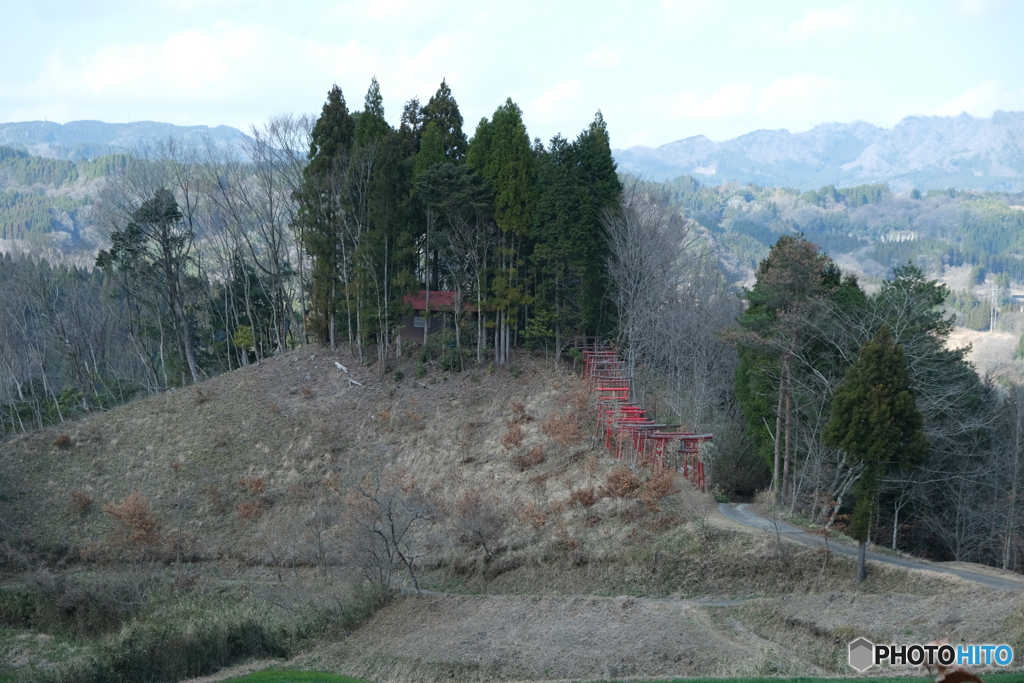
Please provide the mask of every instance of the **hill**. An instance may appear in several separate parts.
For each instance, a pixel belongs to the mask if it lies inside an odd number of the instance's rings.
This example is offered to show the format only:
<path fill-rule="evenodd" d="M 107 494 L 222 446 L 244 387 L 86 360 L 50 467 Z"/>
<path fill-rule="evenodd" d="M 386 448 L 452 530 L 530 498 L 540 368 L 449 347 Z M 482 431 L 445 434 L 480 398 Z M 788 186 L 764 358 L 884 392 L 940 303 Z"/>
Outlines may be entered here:
<path fill-rule="evenodd" d="M 859 634 L 883 643 L 911 633 L 1022 646 L 1024 597 L 969 586 L 957 579 L 878 566 L 861 590 L 852 590 L 852 562 L 734 524 L 717 514 L 715 500 L 679 478 L 673 493 L 640 469 L 623 467 L 591 436 L 594 405 L 570 366 L 556 370 L 546 358 L 520 356 L 512 369 L 484 367 L 465 373 L 445 372 L 429 361 L 425 376 L 414 377 L 417 360 L 407 358 L 382 377 L 342 353 L 306 347 L 217 377 L 193 388 L 175 390 L 55 427 L 6 438 L 0 445 L 0 526 L 6 582 L 0 593 L 0 645 L 12 662 L 81 667 L 108 652 L 144 652 L 171 637 L 182 661 L 190 638 L 247 640 L 233 623 L 263 624 L 255 647 L 289 658 L 291 665 L 388 680 L 547 680 L 556 678 L 837 673 L 844 670 L 845 644 Z M 398 547 L 415 555 L 416 583 L 440 594 L 397 599 L 360 626 L 352 600 L 376 569 L 347 521 L 358 516 L 360 491 L 385 491 L 400 508 L 423 510 L 422 525 Z M 100 618 L 85 606 L 122 586 L 148 586 L 134 609 L 104 617 L 121 630 L 97 629 L 83 642 L 70 623 Z M 41 627 L 47 600 L 72 608 Z M 396 565 L 395 582 L 414 592 L 413 576 Z M 242 650 L 212 661 L 228 663 L 257 650 Z M 16 604 L 39 605 L 34 618 Z"/>
<path fill-rule="evenodd" d="M 21 149 L 35 156 L 71 161 L 89 160 L 117 153 L 131 153 L 146 147 L 151 147 L 172 138 L 186 145 L 201 145 L 208 141 L 217 147 L 244 153 L 244 141 L 249 137 L 234 127 L 222 125 L 211 127 L 202 125 L 184 126 L 148 121 L 125 123 L 109 123 L 98 121 L 87 120 L 69 122 L 65 124 L 42 121 L 0 123 L 0 145 Z"/>
<path fill-rule="evenodd" d="M 638 146 L 612 152 L 621 171 L 641 175 L 651 180 L 669 180 L 686 174 L 712 186 L 730 182 L 812 190 L 826 185 L 847 186 L 885 182 L 895 191 L 955 188 L 963 190 L 1024 191 L 1024 112 L 997 112 L 990 118 L 960 116 L 916 116 L 905 118 L 889 130 L 860 121 L 851 123 L 825 123 L 805 132 L 792 133 L 786 130 L 758 130 L 721 143 L 698 135 L 653 148 Z"/>

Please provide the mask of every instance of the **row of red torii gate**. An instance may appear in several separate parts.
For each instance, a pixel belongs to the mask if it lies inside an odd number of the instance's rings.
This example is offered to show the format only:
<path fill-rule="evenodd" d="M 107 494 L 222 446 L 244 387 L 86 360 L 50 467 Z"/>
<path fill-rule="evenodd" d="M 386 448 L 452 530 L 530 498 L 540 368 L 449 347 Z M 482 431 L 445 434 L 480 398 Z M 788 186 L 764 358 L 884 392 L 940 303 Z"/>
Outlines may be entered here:
<path fill-rule="evenodd" d="M 598 434 L 603 435 L 605 446 L 619 460 L 649 467 L 656 475 L 674 467 L 703 492 L 705 488 L 705 469 L 699 446 L 714 439 L 712 434 L 698 434 L 688 431 L 677 431 L 680 427 L 661 424 L 647 417 L 645 409 L 630 402 L 629 380 L 623 363 L 615 350 L 607 349 L 584 350 L 583 376 L 596 397 Z"/>

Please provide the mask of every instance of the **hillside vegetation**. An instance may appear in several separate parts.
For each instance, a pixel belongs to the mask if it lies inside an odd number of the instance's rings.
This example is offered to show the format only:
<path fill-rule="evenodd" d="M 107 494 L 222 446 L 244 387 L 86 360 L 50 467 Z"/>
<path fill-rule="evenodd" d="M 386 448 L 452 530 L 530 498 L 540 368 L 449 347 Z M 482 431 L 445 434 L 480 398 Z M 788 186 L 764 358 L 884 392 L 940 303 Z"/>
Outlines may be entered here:
<path fill-rule="evenodd" d="M 570 366 L 555 370 L 549 359 L 518 357 L 514 368 L 448 373 L 429 362 L 427 375 L 413 380 L 416 359 L 408 359 L 385 377 L 354 369 L 350 358 L 314 348 L 290 352 L 190 388 L 172 391 L 63 425 L 5 438 L 0 453 L 3 483 L 0 516 L 7 580 L 0 596 L 0 646 L 7 649 L 8 672 L 25 672 L 31 662 L 44 680 L 65 670 L 80 672 L 81 680 L 104 680 L 102 671 L 161 677 L 130 656 L 160 642 L 191 676 L 266 651 L 297 666 L 384 680 L 476 680 L 688 675 L 826 674 L 843 672 L 845 645 L 855 634 L 886 641 L 905 632 L 1024 644 L 1020 615 L 1024 600 L 942 577 L 877 566 L 861 589 L 852 591 L 852 563 L 737 526 L 717 514 L 715 501 L 680 479 L 670 486 L 623 466 L 592 440 L 592 399 Z M 410 567 L 396 562 L 391 586 L 447 593 L 403 598 L 351 631 L 378 602 L 380 560 L 368 561 L 366 541 L 352 525 L 360 509 L 352 494 L 399 478 L 403 501 L 424 512 L 422 523 L 400 546 L 417 557 Z M 204 655 L 183 634 L 189 628 L 224 647 Z M 239 637 L 253 646 L 227 646 Z M 245 623 L 262 624 L 257 636 Z"/>

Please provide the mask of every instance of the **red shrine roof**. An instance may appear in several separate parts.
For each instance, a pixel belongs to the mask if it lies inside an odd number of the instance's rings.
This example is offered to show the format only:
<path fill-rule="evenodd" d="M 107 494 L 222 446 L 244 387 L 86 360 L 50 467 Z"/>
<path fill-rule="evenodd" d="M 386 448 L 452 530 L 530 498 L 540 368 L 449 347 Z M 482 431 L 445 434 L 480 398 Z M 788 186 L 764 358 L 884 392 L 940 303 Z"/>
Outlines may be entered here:
<path fill-rule="evenodd" d="M 430 290 L 430 311 L 451 310 L 455 303 L 457 292 L 449 291 L 436 291 Z M 412 295 L 404 295 L 403 300 L 411 305 L 415 311 L 422 311 L 426 309 L 426 291 L 422 290 Z"/>

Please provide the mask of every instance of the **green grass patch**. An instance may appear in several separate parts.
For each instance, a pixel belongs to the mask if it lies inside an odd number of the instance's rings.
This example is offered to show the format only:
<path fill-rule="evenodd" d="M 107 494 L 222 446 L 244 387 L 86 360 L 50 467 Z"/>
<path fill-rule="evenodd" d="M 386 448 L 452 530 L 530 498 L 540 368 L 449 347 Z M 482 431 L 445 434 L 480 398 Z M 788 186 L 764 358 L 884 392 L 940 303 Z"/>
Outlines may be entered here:
<path fill-rule="evenodd" d="M 368 683 L 361 679 L 320 672 L 291 670 L 268 669 L 237 678 L 227 679 L 224 683 Z"/>

